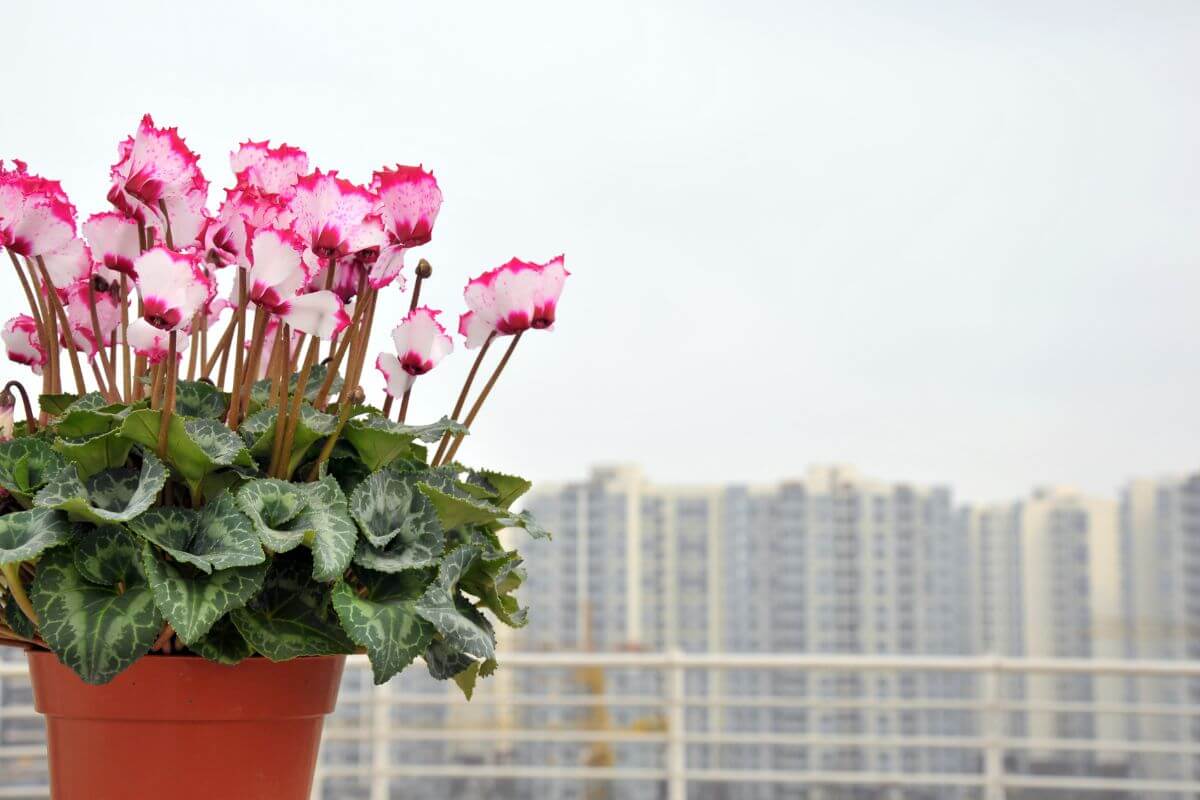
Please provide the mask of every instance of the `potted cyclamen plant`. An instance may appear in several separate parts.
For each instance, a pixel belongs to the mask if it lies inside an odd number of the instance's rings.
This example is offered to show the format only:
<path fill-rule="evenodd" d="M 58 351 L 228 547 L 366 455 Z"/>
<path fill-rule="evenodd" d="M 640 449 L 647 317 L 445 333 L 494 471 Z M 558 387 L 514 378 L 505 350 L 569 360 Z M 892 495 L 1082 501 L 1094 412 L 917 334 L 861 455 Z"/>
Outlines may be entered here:
<path fill-rule="evenodd" d="M 443 198 L 433 175 L 416 166 L 381 169 L 367 188 L 310 167 L 303 150 L 247 141 L 230 157 L 237 180 L 214 216 L 204 209 L 208 184 L 176 129 L 157 129 L 148 115 L 120 148 L 107 199 L 115 209 L 90 216 L 77 234 L 76 213 L 58 183 L 0 163 L 0 237 L 30 308 L 2 329 L 9 357 L 42 377 L 37 413 L 19 382 L 0 392 L 0 604 L 0 644 L 27 648 L 37 710 L 47 716 L 53 797 L 305 798 L 310 790 L 323 716 L 333 709 L 345 654 L 366 652 L 377 683 L 388 680 L 420 657 L 434 678 L 454 678 L 469 698 L 476 681 L 496 670 L 493 621 L 520 627 L 526 615 L 513 594 L 525 578 L 520 557 L 497 536 L 504 527 L 547 536 L 528 514 L 511 508 L 530 483 L 499 472 L 464 467 L 455 460 L 463 439 L 525 330 L 550 327 L 566 275 L 561 256 L 541 265 L 514 260 L 469 282 L 459 331 L 477 354 L 450 416 L 417 426 L 406 420 L 413 383 L 453 350 L 436 312 L 418 304 L 429 263 L 418 264 L 408 315 L 391 330 L 393 345 L 373 360 L 387 385 L 381 409 L 370 406 L 360 387 L 379 293 L 402 290 L 405 251 L 428 242 Z M 488 349 L 503 336 L 511 342 L 468 410 L 471 389 Z M 23 419 L 14 425 L 15 391 L 22 400 Z"/>

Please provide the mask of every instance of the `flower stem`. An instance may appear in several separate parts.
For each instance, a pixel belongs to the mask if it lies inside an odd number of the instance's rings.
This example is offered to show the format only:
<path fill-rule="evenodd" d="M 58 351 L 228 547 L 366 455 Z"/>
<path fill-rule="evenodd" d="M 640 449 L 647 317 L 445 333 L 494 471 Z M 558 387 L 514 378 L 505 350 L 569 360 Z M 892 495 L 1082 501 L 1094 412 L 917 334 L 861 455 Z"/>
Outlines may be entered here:
<path fill-rule="evenodd" d="M 105 344 L 102 340 L 95 299 L 94 286 L 89 278 L 88 285 L 88 303 L 92 326 L 92 332 L 98 354 L 106 376 L 108 389 L 105 395 L 111 403 L 119 402 L 120 398 L 117 394 L 115 383 L 115 368 L 109 360 Z M 93 369 L 95 364 L 93 359 Z"/>
<path fill-rule="evenodd" d="M 165 241 L 168 248 L 174 251 L 172 228 L 164 199 L 160 199 L 158 204 L 163 216 L 165 227 Z"/>
<path fill-rule="evenodd" d="M 81 396 L 87 392 L 86 385 L 80 362 L 73 331 L 60 298 L 50 278 L 42 256 L 38 256 L 36 260 L 44 281 L 44 286 L 51 305 L 62 328 L 71 362 L 72 370 L 78 392 Z"/>
<path fill-rule="evenodd" d="M 496 383 L 498 378 L 508 362 L 524 331 L 520 331 L 516 335 L 480 394 L 464 422 L 465 426 L 469 428 L 473 423 L 481 408 Z M 446 455 L 446 462 L 452 461 L 458 450 L 464 438 L 464 434 L 459 434 L 455 439 L 454 443 Z"/>
<path fill-rule="evenodd" d="M 245 369 L 235 368 L 234 378 L 235 390 L 231 405 L 229 427 L 236 432 L 248 405 L 249 399 L 265 346 L 264 339 L 267 320 L 267 315 L 256 307 L 251 338 L 251 351 L 245 362 Z M 237 360 L 242 362 L 240 345 Z"/>
<path fill-rule="evenodd" d="M 158 454 L 161 459 L 166 460 L 167 444 L 167 436 L 170 419 L 174 412 L 178 363 L 177 362 L 177 332 L 173 329 L 169 335 L 169 340 L 167 361 L 164 367 L 165 396 L 161 409 L 161 417 L 158 435 Z"/>
<path fill-rule="evenodd" d="M 27 433 L 36 433 L 37 429 L 37 423 L 32 411 L 31 403 L 27 392 L 23 385 L 17 381 L 13 380 L 8 382 L 4 388 L 4 391 L 10 391 L 14 387 L 21 396 L 26 417 L 27 429 Z"/>
<path fill-rule="evenodd" d="M 292 399 L 291 407 L 287 417 L 287 426 L 282 451 L 282 459 L 279 465 L 279 477 L 283 479 L 290 479 L 290 455 L 301 415 L 302 402 L 306 393 L 306 389 L 310 374 L 319 352 L 320 339 L 313 335 L 297 382 L 297 389 Z"/>
<path fill-rule="evenodd" d="M 463 408 L 470 389 L 486 354 L 496 336 L 494 331 L 486 339 L 468 374 L 457 400 L 450 418 L 453 421 L 457 421 Z M 439 443 L 439 447 L 430 465 L 437 466 L 445 453 L 451 438 L 451 434 L 446 432 Z"/>
<path fill-rule="evenodd" d="M 30 622 L 36 625 L 40 625 L 40 620 L 25 591 L 20 574 L 18 562 L 0 565 L 0 571 L 4 576 L 14 600 Z"/>
<path fill-rule="evenodd" d="M 125 273 L 121 273 L 121 306 L 120 311 L 121 337 L 123 361 L 123 380 L 124 398 L 127 403 L 133 401 L 131 369 L 131 350 L 128 343 L 129 309 L 129 300 L 128 277 Z"/>
<path fill-rule="evenodd" d="M 276 407 L 276 416 L 273 446 L 267 474 L 274 475 L 277 470 L 287 424 L 285 410 L 288 394 L 288 383 L 290 360 L 290 330 L 280 321 L 271 353 L 271 361 L 267 372 L 272 378 L 272 387 L 271 396 Z"/>

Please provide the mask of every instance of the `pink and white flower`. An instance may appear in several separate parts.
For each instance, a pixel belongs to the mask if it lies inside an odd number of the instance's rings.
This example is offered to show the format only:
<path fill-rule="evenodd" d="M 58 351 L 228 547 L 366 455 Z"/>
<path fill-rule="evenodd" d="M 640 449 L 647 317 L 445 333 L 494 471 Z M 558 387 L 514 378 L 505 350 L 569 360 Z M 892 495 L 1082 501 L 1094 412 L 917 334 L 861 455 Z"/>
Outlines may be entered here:
<path fill-rule="evenodd" d="M 371 269 L 370 278 L 373 288 L 379 288 L 391 282 L 402 270 L 404 251 L 431 241 L 433 227 L 442 203 L 442 193 L 432 173 L 416 167 L 398 165 L 393 169 L 385 169 L 375 172 L 371 187 L 379 196 L 378 212 L 386 235 L 386 241 Z"/>
<path fill-rule="evenodd" d="M 111 344 L 120 321 L 119 286 L 98 275 L 75 282 L 65 289 L 65 310 L 73 332 L 76 347 L 90 358 L 94 357 L 99 347 Z M 96 321 L 99 327 L 94 330 L 91 310 L 94 303 L 96 311 Z"/>
<path fill-rule="evenodd" d="M 377 356 L 376 367 L 385 377 L 387 393 L 393 397 L 399 397 L 409 390 L 417 377 L 428 372 L 453 350 L 453 342 L 435 318 L 442 312 L 426 307 L 420 307 L 412 311 L 393 330 L 392 335 L 397 355 L 385 352 Z"/>
<path fill-rule="evenodd" d="M 8 249 L 14 254 L 32 258 L 56 251 L 75 237 L 75 210 L 58 183 L 28 173 L 26 164 L 15 160 L 13 169 L 6 169 L 0 160 L 0 249 Z"/>
<path fill-rule="evenodd" d="M 83 233 L 91 248 L 93 258 L 107 269 L 135 277 L 133 263 L 141 253 L 137 223 L 132 219 L 118 212 L 103 212 L 91 216 L 83 225 Z"/>
<path fill-rule="evenodd" d="M 324 173 L 318 171 L 299 178 L 288 208 L 295 216 L 292 227 L 317 257 L 323 260 L 342 257 L 354 252 L 384 245 L 381 226 L 371 219 L 377 202 L 376 196 L 364 188 L 338 177 L 336 171 Z"/>
<path fill-rule="evenodd" d="M 486 272 L 468 283 L 464 295 L 469 311 L 460 316 L 458 332 L 466 338 L 466 345 L 470 350 L 480 346 L 492 335 L 512 335 L 530 329 L 550 329 L 555 321 L 557 305 L 566 279 L 569 275 L 565 268 L 564 257 L 560 255 L 543 265 L 513 259 L 499 268 Z"/>
<path fill-rule="evenodd" d="M 230 154 L 230 163 L 240 187 L 252 187 L 264 194 L 290 196 L 299 178 L 309 171 L 307 154 L 303 150 L 284 144 L 272 149 L 267 141 L 258 142 L 248 141 L 239 145 L 239 149 Z"/>
<path fill-rule="evenodd" d="M 167 354 L 168 334 L 173 331 L 187 330 L 195 315 L 207 307 L 215 294 L 215 283 L 203 268 L 198 255 L 179 253 L 160 246 L 147 251 L 134 262 L 138 290 L 143 306 L 142 317 L 130 323 L 128 330 L 129 344 L 155 364 Z M 177 337 L 177 352 L 181 352 L 187 345 L 186 337 Z"/>
<path fill-rule="evenodd" d="M 332 291 L 323 290 L 300 294 L 309 282 L 310 272 L 304 258 L 305 244 L 292 233 L 270 229 L 264 229 L 256 232 L 246 248 L 251 264 L 246 277 L 250 300 L 280 318 L 294 329 L 326 340 L 349 325 L 350 319 L 346 314 L 341 299 Z"/>
<path fill-rule="evenodd" d="M 42 257 L 47 272 L 53 285 L 58 291 L 60 296 L 64 295 L 66 288 L 77 281 L 90 277 L 93 268 L 91 251 L 82 239 L 74 238 L 55 251 Z"/>
<path fill-rule="evenodd" d="M 0 335 L 4 342 L 10 360 L 30 367 L 35 374 L 42 375 L 42 369 L 48 362 L 48 355 L 39 338 L 35 321 L 28 315 L 22 314 L 7 321 Z"/>
<path fill-rule="evenodd" d="M 107 199 L 124 214 L 147 224 L 155 224 L 164 230 L 169 221 L 175 247 L 180 248 L 189 246 L 195 242 L 203 222 L 208 183 L 198 167 L 198 157 L 187 147 L 176 128 L 157 128 L 149 114 L 143 117 L 136 134 L 119 144 L 119 160 L 111 169 L 112 184 Z"/>

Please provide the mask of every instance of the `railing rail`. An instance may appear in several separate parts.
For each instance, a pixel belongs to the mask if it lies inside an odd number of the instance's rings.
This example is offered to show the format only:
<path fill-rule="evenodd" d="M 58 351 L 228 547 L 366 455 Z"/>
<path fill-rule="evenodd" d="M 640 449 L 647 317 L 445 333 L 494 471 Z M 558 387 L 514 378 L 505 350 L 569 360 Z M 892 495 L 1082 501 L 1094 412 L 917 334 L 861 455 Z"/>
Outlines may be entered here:
<path fill-rule="evenodd" d="M 351 657 L 338 712 L 327 724 L 314 799 L 338 799 L 340 780 L 354 783 L 369 800 L 388 800 L 397 780 L 562 781 L 654 782 L 664 786 L 669 800 L 686 800 L 691 784 L 731 783 L 845 787 L 956 787 L 982 793 L 987 800 L 1004 800 L 1009 789 L 1061 790 L 1083 798 L 1094 793 L 1124 792 L 1127 797 L 1199 793 L 1200 742 L 1195 738 L 1200 711 L 1189 688 L 1200 675 L 1200 663 L 1147 660 L 868 656 L 828 654 L 548 653 L 506 653 L 502 673 L 467 706 L 451 692 L 410 685 L 370 687 L 366 659 Z M 39 764 L 47 754 L 42 741 L 11 741 L 5 725 L 37 718 L 27 699 L 5 705 L 5 688 L 27 679 L 23 661 L 0 662 L 0 798 L 48 797 L 44 785 L 15 785 L 13 764 Z M 731 693 L 721 681 L 709 680 L 698 689 L 688 677 L 745 673 L 858 678 L 864 692 L 856 696 Z M 1121 696 L 1095 696 L 1090 700 L 1011 696 L 1011 678 L 1074 676 L 1122 680 Z M 803 730 L 731 730 L 720 721 L 733 712 L 850 715 L 864 730 L 821 730 L 806 716 Z M 544 672 L 571 676 L 586 670 L 657 678 L 656 689 L 582 691 L 578 680 L 568 692 L 551 680 L 521 686 L 514 676 Z M 972 679 L 956 688 L 963 696 L 871 696 L 870 677 L 931 676 L 936 682 L 957 674 Z M 752 749 L 763 756 L 784 751 L 804 763 L 742 768 L 696 758 L 693 749 Z M 879 731 L 864 723 L 869 717 L 892 718 L 956 714 L 955 731 Z M 1055 733 L 1049 725 L 1025 732 L 1009 730 L 1014 714 L 1029 719 L 1062 714 L 1090 720 L 1098 729 L 1091 735 Z M 932 759 L 916 767 L 879 769 L 875 756 L 918 753 L 962 753 L 961 769 L 931 768 Z M 396 748 L 417 744 L 471 752 L 470 760 L 435 763 L 397 759 Z M 1182 703 L 1128 696 L 1132 682 L 1142 680 L 1173 683 Z M 1023 765 L 1039 754 L 1049 754 L 1079 769 L 1081 774 L 1042 774 Z M 646 726 L 632 728 L 590 715 L 616 712 L 645 714 Z M 405 722 L 399 709 L 444 715 L 437 724 Z M 1133 732 L 1126 722 L 1155 720 L 1163 726 L 1156 738 Z M 857 764 L 830 769 L 817 755 L 852 754 Z M 647 756 L 625 764 L 614 752 L 636 747 Z M 520 724 L 521 715 L 536 712 L 554 717 L 552 722 Z M 606 753 L 606 759 L 580 759 L 579 749 Z M 556 756 L 538 764 L 539 748 Z M 1122 721 L 1099 730 L 1099 719 Z"/>

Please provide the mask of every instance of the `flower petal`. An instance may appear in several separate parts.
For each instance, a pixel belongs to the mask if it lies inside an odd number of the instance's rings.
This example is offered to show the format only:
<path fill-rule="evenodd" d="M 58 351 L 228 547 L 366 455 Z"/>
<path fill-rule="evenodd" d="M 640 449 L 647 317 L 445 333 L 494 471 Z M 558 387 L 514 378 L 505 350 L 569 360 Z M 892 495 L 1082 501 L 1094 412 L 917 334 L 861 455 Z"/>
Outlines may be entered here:
<path fill-rule="evenodd" d="M 328 339 L 349 326 L 350 320 L 344 309 L 344 305 L 334 292 L 325 290 L 297 296 L 286 301 L 278 312 L 283 321 L 295 330 L 316 336 L 321 339 Z"/>

